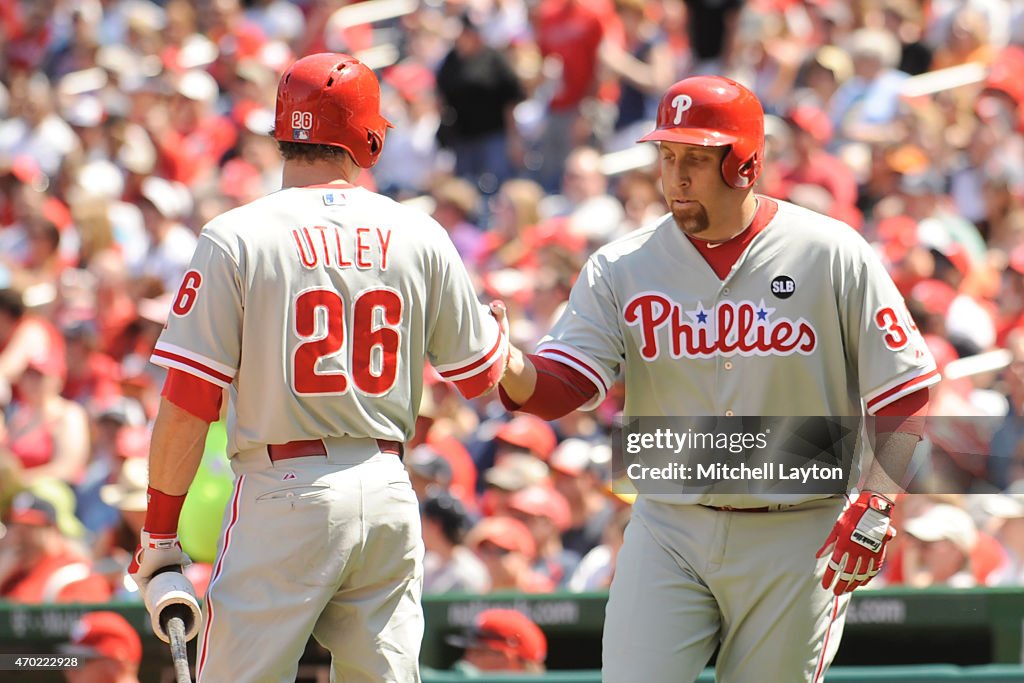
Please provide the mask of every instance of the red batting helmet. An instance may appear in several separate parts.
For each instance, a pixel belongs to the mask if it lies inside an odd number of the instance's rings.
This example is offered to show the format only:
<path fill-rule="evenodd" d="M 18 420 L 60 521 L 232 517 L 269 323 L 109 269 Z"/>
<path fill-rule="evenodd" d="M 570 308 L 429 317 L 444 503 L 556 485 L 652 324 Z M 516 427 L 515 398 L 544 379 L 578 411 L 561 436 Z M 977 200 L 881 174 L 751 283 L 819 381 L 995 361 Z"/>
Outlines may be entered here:
<path fill-rule="evenodd" d="M 278 85 L 274 137 L 281 141 L 328 145 L 342 148 L 349 152 L 360 167 L 369 168 L 376 163 L 383 146 L 386 129 L 394 126 L 380 114 L 380 88 L 378 80 L 370 68 L 351 56 L 337 53 L 319 53 L 299 59 L 283 75 Z"/>
<path fill-rule="evenodd" d="M 735 81 L 719 76 L 698 76 L 682 80 L 671 86 L 662 98 L 658 108 L 656 129 L 638 141 L 665 141 L 713 147 L 729 146 L 721 167 L 723 179 L 733 188 L 746 188 L 752 185 L 760 173 L 764 150 L 764 114 L 757 97 L 749 90 Z"/>

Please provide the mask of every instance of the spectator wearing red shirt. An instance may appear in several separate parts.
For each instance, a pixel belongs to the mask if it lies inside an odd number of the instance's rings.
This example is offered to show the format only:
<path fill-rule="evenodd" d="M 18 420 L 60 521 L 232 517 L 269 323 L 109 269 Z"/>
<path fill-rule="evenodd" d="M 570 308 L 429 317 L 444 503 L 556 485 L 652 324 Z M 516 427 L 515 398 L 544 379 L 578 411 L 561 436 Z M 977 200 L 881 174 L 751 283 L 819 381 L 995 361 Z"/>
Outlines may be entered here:
<path fill-rule="evenodd" d="M 542 0 L 532 18 L 538 49 L 547 63 L 560 65 L 561 75 L 557 82 L 558 87 L 549 103 L 544 127 L 538 143 L 538 152 L 542 157 L 536 178 L 547 191 L 556 192 L 560 186 L 563 166 L 571 151 L 577 144 L 574 128 L 580 116 L 580 106 L 584 99 L 596 92 L 597 82 L 598 50 L 605 33 L 600 16 L 580 0 Z"/>
<path fill-rule="evenodd" d="M 34 70 L 41 66 L 52 43 L 53 35 L 54 0 L 39 0 L 34 2 L 4 3 L 3 11 L 6 36 L 5 58 L 10 65 L 30 70 Z"/>
<path fill-rule="evenodd" d="M 48 477 L 54 477 L 73 484 L 81 475 L 87 461 L 90 441 L 88 418 L 83 406 L 60 397 L 64 371 L 64 356 L 32 357 L 16 386 L 16 399 L 8 409 L 7 446 L 25 468 L 24 476 L 28 481 Z"/>
<path fill-rule="evenodd" d="M 858 187 L 853 172 L 842 161 L 825 151 L 825 147 L 832 138 L 832 123 L 824 111 L 814 106 L 800 106 L 793 109 L 786 118 L 792 131 L 793 159 L 782 171 L 782 194 L 788 197 L 795 187 L 801 185 L 813 185 L 826 189 L 832 202 L 823 208 L 824 213 L 838 219 L 847 221 L 856 228 L 860 227 L 860 216 L 856 209 Z M 851 213 L 856 213 L 857 221 L 850 221 Z"/>
<path fill-rule="evenodd" d="M 32 358 L 63 356 L 63 341 L 58 331 L 49 321 L 26 312 L 21 293 L 13 289 L 0 289 L 0 404 L 5 404 L 11 400 L 11 386 L 22 374 Z"/>
<path fill-rule="evenodd" d="M 120 395 L 119 378 L 119 366 L 114 359 L 98 350 L 98 332 L 94 323 L 87 320 L 79 320 L 67 324 L 62 330 L 66 343 L 65 354 L 67 370 L 67 377 L 61 394 L 64 398 L 86 405 L 93 403 L 107 404 Z"/>
<path fill-rule="evenodd" d="M 175 91 L 168 106 L 159 106 L 150 108 L 145 124 L 158 150 L 160 170 L 167 178 L 192 186 L 208 180 L 214 175 L 223 156 L 234 147 L 237 140 L 237 130 L 229 118 L 215 113 L 213 106 L 219 94 L 219 86 L 208 72 L 193 69 L 178 75 L 174 80 Z"/>
<path fill-rule="evenodd" d="M 61 533 L 57 526 L 57 512 L 52 504 L 26 491 L 15 497 L 8 520 L 8 531 L 3 548 L 0 552 L 0 598 L 16 602 L 40 604 L 59 602 L 102 602 L 110 599 L 110 590 L 103 578 L 92 571 L 90 560 L 73 546 Z"/>

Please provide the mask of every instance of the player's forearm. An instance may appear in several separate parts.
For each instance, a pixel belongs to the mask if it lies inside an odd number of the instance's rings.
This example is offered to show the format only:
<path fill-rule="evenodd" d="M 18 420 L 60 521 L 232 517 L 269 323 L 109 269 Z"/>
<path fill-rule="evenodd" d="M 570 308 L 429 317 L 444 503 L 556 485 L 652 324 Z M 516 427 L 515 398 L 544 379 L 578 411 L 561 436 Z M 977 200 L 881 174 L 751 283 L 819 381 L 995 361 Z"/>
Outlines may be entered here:
<path fill-rule="evenodd" d="M 903 492 L 903 483 L 916 447 L 920 437 L 916 434 L 904 432 L 893 432 L 877 434 L 874 460 L 871 463 L 864 479 L 863 489 L 881 494 L 891 500 L 899 493 Z"/>
<path fill-rule="evenodd" d="M 149 470 L 150 486 L 171 496 L 178 496 L 186 493 L 196 474 L 203 455 L 209 423 L 170 402 L 165 397 L 162 401 L 154 426 L 150 452 Z"/>
<path fill-rule="evenodd" d="M 509 348 L 510 352 L 508 365 L 502 378 L 500 384 L 509 398 L 519 405 L 525 404 L 533 394 L 536 387 L 537 377 L 536 369 L 533 363 L 521 350 L 510 344 Z"/>

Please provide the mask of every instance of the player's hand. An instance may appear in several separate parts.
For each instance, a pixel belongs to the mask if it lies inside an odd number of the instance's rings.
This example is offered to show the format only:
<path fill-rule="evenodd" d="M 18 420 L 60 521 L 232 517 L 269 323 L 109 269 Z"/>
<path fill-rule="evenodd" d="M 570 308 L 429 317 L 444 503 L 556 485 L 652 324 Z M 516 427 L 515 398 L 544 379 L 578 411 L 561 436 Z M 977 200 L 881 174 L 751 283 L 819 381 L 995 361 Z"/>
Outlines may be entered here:
<path fill-rule="evenodd" d="M 498 322 L 501 333 L 508 337 L 509 331 L 509 326 L 506 306 L 501 300 L 494 300 L 489 304 L 489 308 L 492 315 L 496 320 Z"/>
<path fill-rule="evenodd" d="M 867 583 L 878 574 L 883 564 L 886 544 L 897 534 L 891 523 L 892 502 L 877 493 L 865 491 L 860 493 L 856 501 L 845 509 L 836 522 L 830 535 L 816 555 L 819 559 L 831 550 L 831 555 L 822 582 L 824 590 L 832 590 L 837 596 L 850 592 Z"/>
<path fill-rule="evenodd" d="M 183 552 L 177 534 L 152 534 L 144 529 L 141 533 L 140 544 L 135 553 L 128 569 L 128 573 L 138 586 L 141 594 L 145 600 L 148 585 L 155 572 L 164 567 L 175 566 L 183 569 L 191 564 L 191 559 Z"/>
<path fill-rule="evenodd" d="M 506 355 L 504 368 L 499 383 L 508 371 L 510 364 L 518 351 L 511 343 L 507 310 L 505 305 L 501 300 L 496 300 L 489 303 L 489 308 L 492 315 L 496 320 L 499 326 L 500 334 L 508 340 L 508 349 Z"/>

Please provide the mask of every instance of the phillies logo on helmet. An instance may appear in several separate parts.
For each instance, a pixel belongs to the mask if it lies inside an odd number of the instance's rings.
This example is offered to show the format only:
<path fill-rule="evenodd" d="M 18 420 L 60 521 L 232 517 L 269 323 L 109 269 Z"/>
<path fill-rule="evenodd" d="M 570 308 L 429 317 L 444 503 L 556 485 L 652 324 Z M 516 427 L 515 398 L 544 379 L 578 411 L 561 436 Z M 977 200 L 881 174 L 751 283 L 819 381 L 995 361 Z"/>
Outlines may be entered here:
<path fill-rule="evenodd" d="M 668 329 L 668 352 L 671 358 L 712 358 L 718 356 L 786 356 L 794 354 L 809 355 L 817 349 L 817 334 L 812 325 L 803 318 L 792 320 L 782 317 L 773 318 L 774 308 L 767 307 L 763 300 L 756 304 L 751 301 L 723 301 L 711 309 L 705 309 L 700 302 L 694 310 L 686 310 L 679 304 L 660 292 L 645 292 L 631 298 L 624 308 L 624 321 L 631 326 L 639 326 L 641 333 L 641 356 L 648 361 L 658 359 L 663 349 L 659 332 L 663 327 Z"/>
<path fill-rule="evenodd" d="M 678 125 L 681 123 L 683 113 L 687 111 L 692 106 L 693 102 L 692 98 L 686 94 L 678 94 L 671 101 L 671 105 L 675 110 L 674 125 Z"/>

